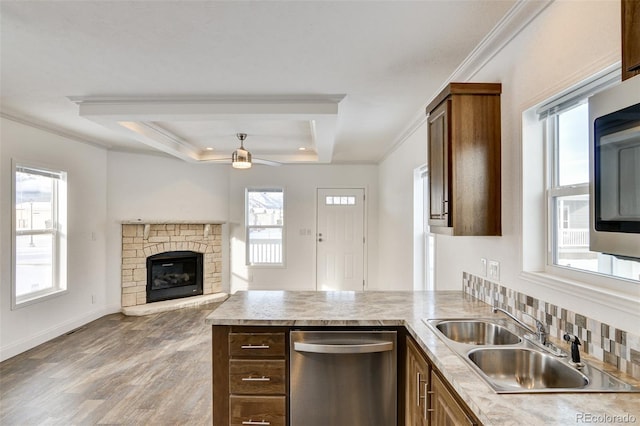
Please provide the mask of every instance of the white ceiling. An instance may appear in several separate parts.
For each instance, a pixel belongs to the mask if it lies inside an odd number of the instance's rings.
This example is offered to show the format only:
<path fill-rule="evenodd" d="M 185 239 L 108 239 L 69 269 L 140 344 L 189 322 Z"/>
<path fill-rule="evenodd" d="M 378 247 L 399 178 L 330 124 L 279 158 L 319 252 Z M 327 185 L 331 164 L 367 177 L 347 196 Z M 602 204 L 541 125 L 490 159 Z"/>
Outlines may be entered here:
<path fill-rule="evenodd" d="M 239 143 L 234 134 L 241 132 L 249 134 L 244 146 L 256 157 L 288 162 L 376 163 L 392 149 L 423 108 L 462 61 L 507 12 L 516 0 L 391 1 L 64 1 L 0 1 L 0 88 L 2 113 L 111 149 L 148 152 L 158 150 L 192 161 L 229 157 Z"/>

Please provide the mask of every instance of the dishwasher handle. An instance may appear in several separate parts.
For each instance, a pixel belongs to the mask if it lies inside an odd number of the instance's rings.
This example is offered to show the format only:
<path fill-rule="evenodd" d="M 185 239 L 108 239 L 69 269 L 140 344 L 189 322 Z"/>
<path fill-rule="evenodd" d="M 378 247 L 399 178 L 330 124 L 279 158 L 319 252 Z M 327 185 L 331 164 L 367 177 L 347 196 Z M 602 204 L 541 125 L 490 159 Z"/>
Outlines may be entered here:
<path fill-rule="evenodd" d="M 382 342 L 368 343 L 340 344 L 322 343 L 294 342 L 294 350 L 298 352 L 302 352 L 328 354 L 358 354 L 382 352 L 392 351 L 394 345 L 392 341 L 380 341 Z"/>

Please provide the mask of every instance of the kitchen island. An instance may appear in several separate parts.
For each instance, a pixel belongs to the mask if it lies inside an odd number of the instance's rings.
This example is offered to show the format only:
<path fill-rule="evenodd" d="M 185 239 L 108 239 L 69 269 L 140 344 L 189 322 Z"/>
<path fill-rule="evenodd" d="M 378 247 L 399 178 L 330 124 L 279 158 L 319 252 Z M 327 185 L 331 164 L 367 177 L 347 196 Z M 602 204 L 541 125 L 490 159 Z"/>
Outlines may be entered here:
<path fill-rule="evenodd" d="M 485 425 L 558 425 L 588 423 L 640 423 L 640 393 L 561 393 L 497 394 L 422 321 L 429 318 L 493 317 L 502 315 L 492 313 L 491 306 L 459 291 L 433 292 L 301 292 L 279 291 L 248 291 L 234 294 L 206 318 L 206 323 L 214 327 L 213 363 L 220 362 L 228 353 L 227 343 L 216 337 L 216 329 L 242 327 L 259 329 L 273 327 L 370 327 L 400 328 L 413 338 L 428 360 L 476 418 Z M 216 416 L 216 397 L 225 387 L 216 389 L 216 384 L 229 379 L 216 372 L 214 367 L 214 419 Z M 593 366 L 614 373 L 616 372 L 609 367 L 585 354 L 584 359 Z M 628 376 L 615 374 L 636 386 L 640 383 Z M 557 346 L 567 349 L 558 340 Z M 404 410 L 399 403 L 398 411 Z"/>

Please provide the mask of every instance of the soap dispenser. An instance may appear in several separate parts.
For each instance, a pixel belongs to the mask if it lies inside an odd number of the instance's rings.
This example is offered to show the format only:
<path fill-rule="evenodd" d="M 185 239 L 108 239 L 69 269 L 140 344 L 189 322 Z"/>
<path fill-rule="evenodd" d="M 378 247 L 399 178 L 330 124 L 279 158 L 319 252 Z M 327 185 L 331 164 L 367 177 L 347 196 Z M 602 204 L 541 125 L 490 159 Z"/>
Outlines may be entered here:
<path fill-rule="evenodd" d="M 563 337 L 564 340 L 571 343 L 571 362 L 575 367 L 579 369 L 585 365 L 581 362 L 579 348 L 581 344 L 577 336 L 565 333 Z"/>

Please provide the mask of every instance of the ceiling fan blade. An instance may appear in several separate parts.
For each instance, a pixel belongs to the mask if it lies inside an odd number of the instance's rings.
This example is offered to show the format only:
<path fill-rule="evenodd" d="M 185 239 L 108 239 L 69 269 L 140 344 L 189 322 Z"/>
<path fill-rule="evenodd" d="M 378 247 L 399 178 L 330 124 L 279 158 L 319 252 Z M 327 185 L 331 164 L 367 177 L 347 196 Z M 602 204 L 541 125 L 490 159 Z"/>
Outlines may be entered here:
<path fill-rule="evenodd" d="M 201 163 L 231 163 L 232 158 L 216 158 L 212 159 L 205 159 L 198 161 Z"/>
<path fill-rule="evenodd" d="M 253 157 L 252 160 L 253 163 L 271 166 L 280 166 L 283 164 L 282 163 L 275 161 L 274 161 L 263 159 Z"/>

